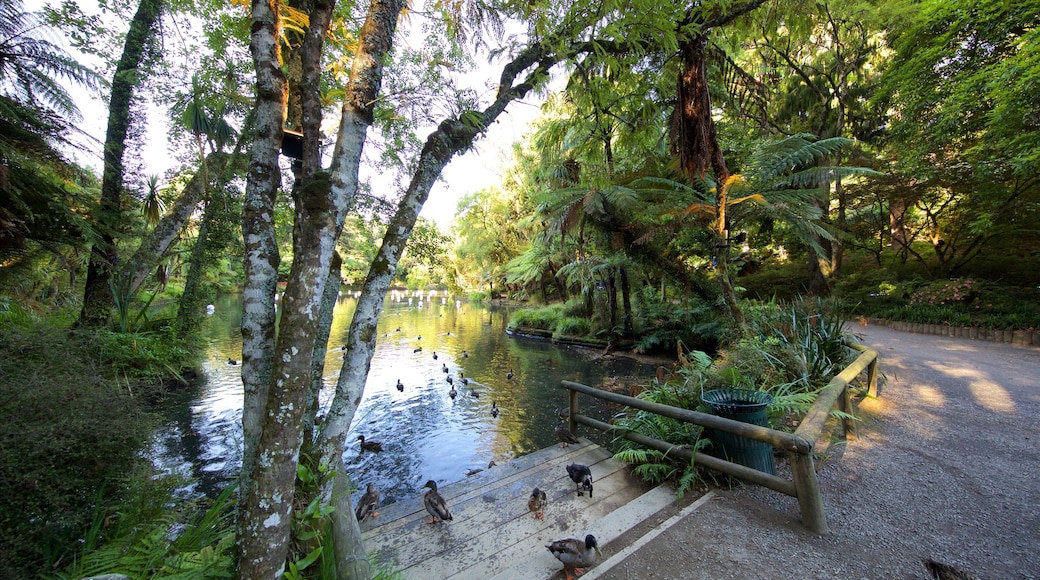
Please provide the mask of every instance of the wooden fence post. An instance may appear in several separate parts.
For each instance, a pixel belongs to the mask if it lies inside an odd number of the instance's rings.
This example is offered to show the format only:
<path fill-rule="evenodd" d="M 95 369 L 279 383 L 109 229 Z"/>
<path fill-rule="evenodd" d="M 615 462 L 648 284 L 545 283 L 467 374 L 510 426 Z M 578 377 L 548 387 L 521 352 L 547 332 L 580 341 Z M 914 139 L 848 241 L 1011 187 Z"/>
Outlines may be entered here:
<path fill-rule="evenodd" d="M 800 512 L 804 526 L 811 531 L 820 535 L 825 535 L 829 534 L 823 500 L 816 475 L 812 453 L 789 452 L 789 457 L 791 462 L 792 474 L 800 508 Z"/>

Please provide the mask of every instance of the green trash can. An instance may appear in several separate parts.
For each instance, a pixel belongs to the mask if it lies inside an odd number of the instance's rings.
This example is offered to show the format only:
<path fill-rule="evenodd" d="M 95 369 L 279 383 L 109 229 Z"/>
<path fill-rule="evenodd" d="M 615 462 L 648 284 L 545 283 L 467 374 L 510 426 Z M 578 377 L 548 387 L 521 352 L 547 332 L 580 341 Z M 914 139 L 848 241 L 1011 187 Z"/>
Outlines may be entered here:
<path fill-rule="evenodd" d="M 702 393 L 702 401 L 708 405 L 714 415 L 729 419 L 761 426 L 768 426 L 766 408 L 772 400 L 772 396 L 766 392 L 746 389 L 718 389 Z M 776 475 L 772 445 L 719 430 L 712 430 L 713 454 L 729 461 L 771 474 Z"/>

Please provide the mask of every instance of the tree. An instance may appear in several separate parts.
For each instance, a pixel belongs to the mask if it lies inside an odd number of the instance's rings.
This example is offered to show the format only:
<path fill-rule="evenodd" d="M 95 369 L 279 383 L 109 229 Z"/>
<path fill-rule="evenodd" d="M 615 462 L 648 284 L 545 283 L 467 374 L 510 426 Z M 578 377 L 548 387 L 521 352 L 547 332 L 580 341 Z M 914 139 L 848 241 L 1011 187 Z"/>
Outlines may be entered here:
<path fill-rule="evenodd" d="M 930 0 L 919 5 L 889 4 L 886 16 L 892 32 L 891 44 L 896 53 L 882 78 L 882 87 L 876 99 L 878 108 L 894 111 L 886 151 L 894 187 L 888 188 L 894 223 L 928 241 L 941 275 L 948 276 L 979 255 L 983 248 L 999 240 L 1013 239 L 1033 229 L 1026 216 L 1035 211 L 1040 200 L 1040 129 L 1034 118 L 1040 104 L 1035 87 L 1040 75 L 1037 57 L 1040 52 L 1040 5 L 1034 0 L 975 3 L 961 0 L 942 2 Z M 903 249 L 910 253 L 913 238 L 908 235 Z"/>
<path fill-rule="evenodd" d="M 132 119 L 131 108 L 135 91 L 146 71 L 148 51 L 153 45 L 159 20 L 164 9 L 164 0 L 141 0 L 127 33 L 122 54 L 113 76 L 109 101 L 109 117 L 104 146 L 101 197 L 95 221 L 100 237 L 92 245 L 82 308 L 77 324 L 85 326 L 100 326 L 106 324 L 110 318 L 113 301 L 113 272 L 118 260 L 116 242 L 121 230 L 124 190 L 124 155 Z"/>
<path fill-rule="evenodd" d="M 66 54 L 51 38 L 54 31 L 40 15 L 24 11 L 19 0 L 2 0 L 0 4 L 0 256 L 5 272 L 18 277 L 22 265 L 30 271 L 39 269 L 38 256 L 48 255 L 58 260 L 70 274 L 70 286 L 75 282 L 79 248 L 95 233 L 81 208 L 88 207 L 92 184 L 90 173 L 68 162 L 63 151 L 72 147 L 68 137 L 80 114 L 68 92 L 59 81 L 66 80 L 78 86 L 93 90 L 99 83 L 98 77 Z"/>

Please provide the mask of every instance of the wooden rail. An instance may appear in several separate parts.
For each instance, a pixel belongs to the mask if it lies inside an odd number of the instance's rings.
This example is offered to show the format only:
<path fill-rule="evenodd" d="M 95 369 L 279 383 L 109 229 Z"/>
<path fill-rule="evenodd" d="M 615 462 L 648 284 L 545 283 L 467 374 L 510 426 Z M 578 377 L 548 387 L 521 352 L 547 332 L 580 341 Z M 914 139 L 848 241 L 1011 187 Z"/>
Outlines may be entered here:
<path fill-rule="evenodd" d="M 763 486 L 798 499 L 803 525 L 820 536 L 828 533 L 825 511 L 816 474 L 813 451 L 832 408 L 836 406 L 849 415 L 852 411 L 850 383 L 863 372 L 867 372 L 868 394 L 877 396 L 878 352 L 857 343 L 847 345 L 861 352 L 856 360 L 830 381 L 819 393 L 817 399 L 793 434 L 700 412 L 646 401 L 569 381 L 562 381 L 561 386 L 569 391 L 570 427 L 572 434 L 579 423 L 590 427 L 619 435 L 636 443 L 688 461 L 693 461 L 710 468 Z M 786 479 L 681 446 L 678 446 L 578 414 L 578 394 L 585 394 L 593 397 L 762 442 L 787 452 L 791 463 L 792 479 Z M 855 436 L 855 427 L 853 419 L 843 419 L 842 426 L 846 438 Z"/>

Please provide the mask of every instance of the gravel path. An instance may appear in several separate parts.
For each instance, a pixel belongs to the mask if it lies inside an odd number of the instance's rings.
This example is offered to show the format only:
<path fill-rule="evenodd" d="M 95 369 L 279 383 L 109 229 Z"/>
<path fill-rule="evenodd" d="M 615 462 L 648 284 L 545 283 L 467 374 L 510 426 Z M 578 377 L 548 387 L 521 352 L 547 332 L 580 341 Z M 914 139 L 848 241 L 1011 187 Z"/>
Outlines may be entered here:
<path fill-rule="evenodd" d="M 826 457 L 819 472 L 827 511 L 830 534 L 819 538 L 801 527 L 796 500 L 752 485 L 718 492 L 695 511 L 617 565 L 605 570 L 593 569 L 595 577 L 611 579 L 844 578 L 930 578 L 923 561 L 929 559 L 951 566 L 980 579 L 1040 578 L 1040 352 L 1039 348 L 899 332 L 878 325 L 855 329 L 864 343 L 879 350 L 884 381 L 880 398 L 861 401 L 859 437 Z"/>

